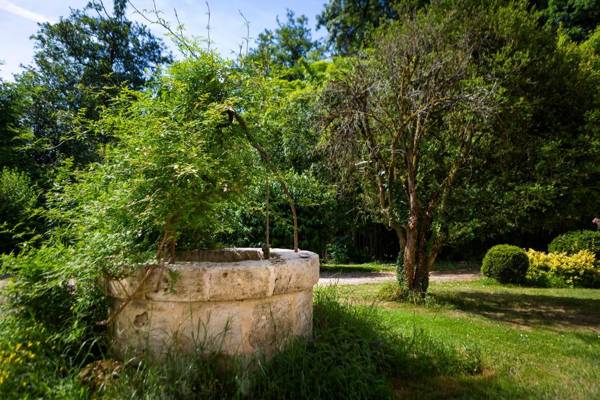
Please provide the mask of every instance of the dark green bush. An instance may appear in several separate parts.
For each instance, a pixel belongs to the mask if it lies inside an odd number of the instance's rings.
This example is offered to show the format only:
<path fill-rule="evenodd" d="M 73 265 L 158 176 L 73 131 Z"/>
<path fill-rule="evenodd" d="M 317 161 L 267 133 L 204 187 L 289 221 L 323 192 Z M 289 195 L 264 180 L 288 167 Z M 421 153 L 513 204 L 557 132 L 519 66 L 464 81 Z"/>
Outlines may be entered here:
<path fill-rule="evenodd" d="M 329 261 L 335 264 L 342 264 L 350 262 L 350 259 L 348 247 L 344 240 L 337 240 L 328 244 L 326 247 L 327 257 Z"/>
<path fill-rule="evenodd" d="M 584 230 L 579 231 L 573 231 L 565 233 L 554 238 L 548 246 L 548 251 L 552 253 L 564 252 L 570 255 L 574 254 L 582 250 L 588 250 L 595 254 L 597 260 L 600 259 L 600 231 Z"/>
<path fill-rule="evenodd" d="M 481 270 L 484 276 L 493 278 L 502 283 L 520 283 L 524 282 L 527 271 L 529 267 L 529 261 L 527 255 L 524 250 L 516 246 L 504 244 L 491 247 L 484 257 Z"/>

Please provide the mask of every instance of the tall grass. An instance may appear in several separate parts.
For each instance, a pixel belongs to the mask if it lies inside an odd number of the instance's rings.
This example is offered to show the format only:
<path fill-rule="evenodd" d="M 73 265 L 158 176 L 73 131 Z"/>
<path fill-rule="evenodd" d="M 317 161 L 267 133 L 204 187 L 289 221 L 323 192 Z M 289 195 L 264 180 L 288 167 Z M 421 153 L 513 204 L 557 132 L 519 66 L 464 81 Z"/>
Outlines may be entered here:
<path fill-rule="evenodd" d="M 384 322 L 376 307 L 354 304 L 341 299 L 335 287 L 316 290 L 314 309 L 314 335 L 311 340 L 299 339 L 293 341 L 280 353 L 269 359 L 235 359 L 203 354 L 182 355 L 171 352 L 160 365 L 141 362 L 131 365 L 122 372 L 120 378 L 98 394 L 107 399 L 356 399 L 384 399 L 393 397 L 392 379 L 426 380 L 435 376 L 474 373 L 480 370 L 480 360 L 477 352 L 460 351 L 436 341 L 421 331 L 400 332 L 392 326 Z"/>

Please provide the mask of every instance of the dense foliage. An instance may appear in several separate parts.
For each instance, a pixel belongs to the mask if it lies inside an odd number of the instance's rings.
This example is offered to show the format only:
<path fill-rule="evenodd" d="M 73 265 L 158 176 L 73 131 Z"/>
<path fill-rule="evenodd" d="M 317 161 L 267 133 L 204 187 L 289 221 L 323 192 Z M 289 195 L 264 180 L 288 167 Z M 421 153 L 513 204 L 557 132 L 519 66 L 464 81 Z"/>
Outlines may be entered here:
<path fill-rule="evenodd" d="M 256 47 L 249 52 L 249 60 L 257 60 L 266 72 L 273 68 L 280 68 L 281 66 L 289 68 L 294 66 L 299 60 L 312 58 L 313 60 L 320 58 L 322 51 L 320 44 L 312 38 L 311 30 L 308 24 L 308 18 L 304 15 L 296 17 L 294 12 L 288 9 L 285 22 L 280 21 L 277 17 L 277 23 L 278 27 L 274 30 L 266 30 L 259 34 L 256 43 Z"/>
<path fill-rule="evenodd" d="M 579 41 L 584 40 L 590 33 L 594 31 L 600 22 L 600 2 L 597 0 L 547 0 L 543 1 L 533 1 L 541 11 L 546 20 L 546 24 L 555 29 L 563 28 L 572 39 Z"/>
<path fill-rule="evenodd" d="M 174 260 L 176 250 L 233 246 L 302 247 L 339 263 L 377 258 L 397 259 L 399 283 L 390 295 L 427 292 L 429 272 L 438 256 L 479 257 L 489 245 L 510 239 L 517 245 L 539 248 L 556 235 L 576 229 L 588 229 L 600 203 L 600 32 L 597 1 L 343 1 L 329 0 L 317 22 L 327 29 L 331 60 L 312 34 L 307 18 L 290 11 L 234 60 L 226 60 L 170 29 L 186 55 L 175 63 L 147 27 L 126 18 L 127 0 L 114 0 L 112 13 L 96 0 L 55 23 L 43 23 L 35 37 L 35 61 L 11 83 L 0 81 L 0 272 L 13 275 L 12 284 L 1 294 L 7 301 L 0 323 L 0 397 L 85 398 L 92 394 L 75 376 L 87 364 L 105 358 L 108 305 L 100 284 L 107 276 L 124 275 L 137 268 L 153 271 Z M 163 366 L 127 365 L 113 387 L 95 395 L 141 397 L 181 396 L 269 398 L 381 398 L 390 395 L 389 379 L 475 372 L 480 366 L 477 357 L 440 344 L 421 335 L 395 332 L 367 307 L 346 305 L 319 293 L 315 310 L 315 341 L 295 341 L 285 352 L 253 369 L 234 365 L 224 369 L 221 359 L 175 357 Z M 484 257 L 482 273 L 505 283 L 599 287 L 600 231 L 577 231 L 558 236 L 549 246 L 549 254 L 507 245 L 494 246 Z"/>
<path fill-rule="evenodd" d="M 27 104 L 22 115 L 32 133 L 32 147 L 37 163 L 48 166 L 70 157 L 80 164 L 98 160 L 98 147 L 110 140 L 110 136 L 85 129 L 86 121 L 98 119 L 99 107 L 109 103 L 122 87 L 138 89 L 144 86 L 161 65 L 171 61 L 170 56 L 166 55 L 162 41 L 151 34 L 147 27 L 128 19 L 126 15 L 127 0 L 114 0 L 112 14 L 107 10 L 103 1 L 92 0 L 83 10 L 73 9 L 68 17 L 61 18 L 58 23 L 42 23 L 38 32 L 32 38 L 35 42 L 34 63 L 26 68 L 25 72 L 18 77 L 18 84 L 22 89 Z"/>
<path fill-rule="evenodd" d="M 542 247 L 550 238 L 568 230 L 590 227 L 585 222 L 596 216 L 600 189 L 599 91 L 600 83 L 600 30 L 594 30 L 593 2 L 580 2 L 572 9 L 561 2 L 538 2 L 533 9 L 531 2 L 478 2 L 459 0 L 448 2 L 384 2 L 330 1 L 318 20 L 327 29 L 334 54 L 356 54 L 363 49 L 363 58 L 394 35 L 408 15 L 420 14 L 435 25 L 444 22 L 435 15 L 451 19 L 447 36 L 466 34 L 477 57 L 472 58 L 479 75 L 496 82 L 503 101 L 487 136 L 470 155 L 471 161 L 457 174 L 454 194 L 448 197 L 448 213 L 442 257 L 478 257 L 493 243 L 511 240 L 523 246 Z M 234 63 L 240 84 L 236 91 L 257 142 L 271 154 L 273 165 L 286 181 L 297 209 L 301 245 L 322 255 L 346 253 L 346 260 L 396 259 L 400 243 L 378 209 L 377 202 L 364 186 L 364 165 L 343 165 L 338 152 L 327 153 L 317 146 L 324 141 L 323 133 L 315 123 L 320 112 L 319 92 L 349 64 L 352 58 L 336 58 L 332 61 L 314 61 L 324 56 L 320 45 L 312 37 L 307 18 L 289 11 L 274 30 L 263 31 L 255 46 Z M 154 75 L 169 59 L 159 41 L 146 28 L 125 18 L 126 1 L 116 1 L 111 13 L 98 1 L 53 24 L 44 24 L 34 39 L 37 47 L 35 62 L 12 84 L 3 82 L 0 87 L 1 120 L 0 163 L 23 172 L 41 189 L 40 204 L 47 209 L 46 195 L 66 165 L 77 167 L 104 159 L 104 146 L 113 139 L 110 129 L 97 129 L 94 125 L 122 88 L 151 90 Z M 224 211 L 235 223 L 216 239 L 227 244 L 260 245 L 264 240 L 266 186 L 270 186 L 271 239 L 279 246 L 291 246 L 290 198 L 265 166 L 251 177 L 252 184 L 242 194 L 248 207 L 231 205 Z M 55 223 L 36 216 L 35 231 L 42 234 Z M 585 35 L 573 42 L 568 28 L 585 26 Z M 15 250 L 26 235 L 13 238 L 5 251 Z M 562 20 L 564 28 L 548 20 Z M 354 169 L 343 177 L 338 172 Z M 387 27 L 393 19 L 397 28 Z M 399 220 L 408 218 L 401 212 Z"/>
<path fill-rule="evenodd" d="M 489 249 L 483 259 L 482 264 L 481 271 L 484 276 L 495 279 L 501 283 L 523 283 L 529 267 L 529 260 L 525 251 L 517 246 L 507 245 L 496 245 Z"/>
<path fill-rule="evenodd" d="M 3 168 L 0 172 L 0 252 L 7 253 L 14 249 L 18 243 L 29 240 L 33 237 L 35 233 L 39 192 L 31 178 L 24 173 L 13 169 Z"/>
<path fill-rule="evenodd" d="M 568 232 L 558 236 L 552 240 L 548 246 L 548 251 L 552 253 L 559 253 L 574 254 L 584 250 L 588 251 L 595 254 L 596 258 L 600 257 L 600 231 L 583 230 L 581 231 L 576 231 Z"/>

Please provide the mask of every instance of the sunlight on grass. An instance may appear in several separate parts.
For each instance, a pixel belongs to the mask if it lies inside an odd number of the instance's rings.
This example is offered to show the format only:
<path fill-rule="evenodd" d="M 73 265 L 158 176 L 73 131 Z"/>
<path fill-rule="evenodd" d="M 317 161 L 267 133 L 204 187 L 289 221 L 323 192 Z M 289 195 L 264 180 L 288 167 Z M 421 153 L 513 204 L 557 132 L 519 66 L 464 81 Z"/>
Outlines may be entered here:
<path fill-rule="evenodd" d="M 398 387 L 397 392 L 404 397 L 433 398 L 556 398 L 583 399 L 600 398 L 600 291 L 591 289 L 544 289 L 502 286 L 484 279 L 470 282 L 432 283 L 431 288 L 431 299 L 424 305 L 389 302 L 377 303 L 382 310 L 384 320 L 402 329 L 421 329 L 450 345 L 461 346 L 475 346 L 481 350 L 484 368 L 482 376 L 436 378 L 430 382 Z M 343 287 L 344 293 L 359 301 L 374 302 L 383 284 Z"/>

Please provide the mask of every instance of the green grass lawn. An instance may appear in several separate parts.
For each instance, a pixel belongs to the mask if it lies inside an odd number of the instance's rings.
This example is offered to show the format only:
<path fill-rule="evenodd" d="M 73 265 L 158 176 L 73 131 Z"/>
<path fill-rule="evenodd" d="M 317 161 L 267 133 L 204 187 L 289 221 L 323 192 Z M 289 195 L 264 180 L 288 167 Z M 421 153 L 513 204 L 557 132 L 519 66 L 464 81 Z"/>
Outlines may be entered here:
<path fill-rule="evenodd" d="M 323 272 L 339 273 L 362 272 L 391 272 L 395 271 L 395 264 L 390 263 L 386 263 L 372 262 L 373 263 L 353 264 L 346 264 L 324 263 L 320 265 L 320 271 Z"/>
<path fill-rule="evenodd" d="M 563 399 L 600 399 L 600 290 L 588 289 L 543 289 L 501 286 L 485 280 L 467 282 L 452 282 L 431 285 L 431 300 L 425 305 L 389 302 L 376 303 L 386 321 L 404 330 L 423 330 L 446 343 L 461 347 L 480 349 L 484 369 L 481 375 L 442 377 L 426 382 L 395 381 L 396 392 L 403 398 L 460 398 L 495 399 L 534 398 Z M 341 290 L 353 299 L 370 302 L 374 301 L 381 284 L 341 287 Z"/>

